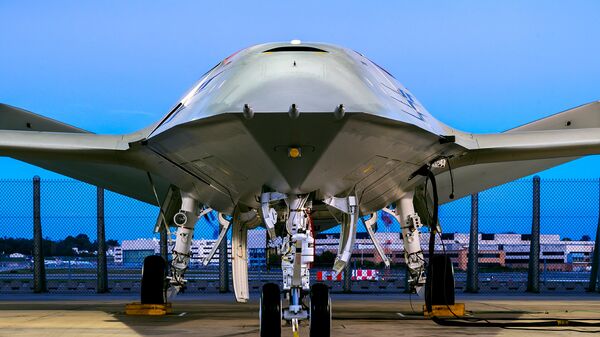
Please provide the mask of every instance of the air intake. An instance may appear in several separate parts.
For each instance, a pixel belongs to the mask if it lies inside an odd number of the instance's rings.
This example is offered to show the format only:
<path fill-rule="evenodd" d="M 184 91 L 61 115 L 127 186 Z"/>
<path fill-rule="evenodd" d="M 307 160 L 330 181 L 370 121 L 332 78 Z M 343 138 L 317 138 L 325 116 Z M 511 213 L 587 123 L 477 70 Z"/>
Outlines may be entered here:
<path fill-rule="evenodd" d="M 315 47 L 305 46 L 281 46 L 283 47 L 278 47 L 267 50 L 262 53 L 286 52 L 320 52 L 327 53 L 327 51 Z"/>

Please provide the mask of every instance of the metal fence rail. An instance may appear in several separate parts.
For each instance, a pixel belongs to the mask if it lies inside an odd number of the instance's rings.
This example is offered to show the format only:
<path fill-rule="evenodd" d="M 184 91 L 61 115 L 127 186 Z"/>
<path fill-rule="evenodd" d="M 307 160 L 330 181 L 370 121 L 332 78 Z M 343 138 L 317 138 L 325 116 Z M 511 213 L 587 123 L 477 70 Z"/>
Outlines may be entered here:
<path fill-rule="evenodd" d="M 575 292 L 598 291 L 598 263 L 600 259 L 599 207 L 600 201 L 599 180 L 585 179 L 544 180 L 534 178 L 515 181 L 441 206 L 440 221 L 443 231 L 436 239 L 436 250 L 449 255 L 454 263 L 457 291 L 476 292 Z M 172 246 L 167 233 L 152 233 L 159 208 L 74 180 L 41 180 L 37 176 L 33 180 L 0 180 L 0 293 L 17 292 L 138 292 L 142 260 L 146 255 L 157 254 L 168 256 Z M 377 236 L 392 263 L 389 269 L 385 268 L 364 228 L 360 225 L 351 263 L 342 275 L 334 275 L 331 270 L 339 238 L 339 227 L 317 234 L 315 263 L 311 275 L 314 281 L 328 282 L 333 291 L 405 292 L 406 284 L 403 250 L 399 225 L 394 218 L 382 212 L 379 216 Z M 230 291 L 230 274 L 228 263 L 231 246 L 224 240 L 208 267 L 201 266 L 200 260 L 210 251 L 219 231 L 219 224 L 215 213 L 209 213 L 196 227 L 187 292 Z M 265 248 L 266 234 L 261 228 L 248 232 L 250 290 L 259 290 L 262 283 L 282 279 L 277 258 L 268 254 Z M 428 242 L 428 233 L 423 233 L 421 242 Z"/>

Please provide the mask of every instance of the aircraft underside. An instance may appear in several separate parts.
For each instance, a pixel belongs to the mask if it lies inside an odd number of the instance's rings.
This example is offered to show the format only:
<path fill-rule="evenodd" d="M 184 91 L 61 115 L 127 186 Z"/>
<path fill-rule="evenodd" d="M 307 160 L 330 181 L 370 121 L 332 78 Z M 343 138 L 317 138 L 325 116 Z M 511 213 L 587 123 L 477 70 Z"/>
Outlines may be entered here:
<path fill-rule="evenodd" d="M 280 255 L 282 263 L 282 290 L 278 284 L 265 284 L 261 298 L 261 336 L 275 336 L 281 333 L 277 326 L 281 319 L 289 321 L 296 332 L 301 320 L 311 320 L 310 326 L 321 332 L 313 336 L 327 336 L 331 318 L 331 307 L 327 288 L 320 285 L 310 285 L 310 267 L 314 258 L 314 237 L 316 233 L 341 223 L 340 245 L 332 269 L 337 273 L 343 272 L 351 257 L 358 224 L 362 218 L 383 260 L 389 265 L 389 261 L 375 237 L 373 226 L 377 219 L 376 211 L 384 209 L 401 222 L 411 288 L 421 294 L 425 281 L 425 266 L 419 238 L 421 219 L 414 206 L 414 189 L 426 179 L 419 171 L 435 162 L 442 162 L 462 149 L 458 146 L 446 143 L 440 137 L 413 126 L 366 114 L 350 114 L 342 120 L 334 118 L 333 114 L 305 114 L 299 119 L 291 119 L 287 113 L 263 113 L 248 119 L 239 114 L 226 114 L 187 123 L 149 139 L 144 146 L 195 179 L 192 185 L 178 185 L 179 191 L 173 190 L 162 207 L 167 219 L 172 218 L 177 227 L 176 242 L 170 267 L 170 295 L 176 294 L 185 284 L 184 275 L 190 259 L 189 251 L 197 218 L 213 208 L 220 211 L 221 232 L 211 252 L 204 260 L 207 264 L 230 228 L 232 232 L 232 264 L 234 289 L 237 302 L 246 302 L 249 298 L 248 278 L 247 230 L 264 225 L 268 234 L 268 249 Z M 281 289 L 289 305 L 281 309 Z M 175 214 L 173 205 L 181 205 Z M 385 208 L 394 202 L 395 209 Z"/>
<path fill-rule="evenodd" d="M 204 258 L 203 263 L 208 264 L 222 240 L 226 240 L 227 232 L 231 230 L 233 286 L 237 302 L 245 302 L 249 300 L 247 231 L 260 225 L 266 227 L 268 238 L 267 248 L 281 257 L 282 285 L 270 283 L 264 285 L 261 296 L 260 319 L 261 336 L 279 336 L 281 332 L 281 319 L 290 322 L 293 330 L 298 331 L 300 321 L 310 320 L 311 336 L 329 336 L 331 324 L 331 305 L 328 288 L 322 284 L 310 285 L 310 267 L 314 261 L 315 247 L 314 237 L 317 231 L 313 217 L 318 212 L 327 211 L 341 221 L 341 233 L 337 256 L 332 268 L 337 273 L 343 273 L 351 258 L 358 224 L 363 215 L 359 209 L 359 198 L 351 192 L 348 196 L 317 199 L 315 193 L 302 194 L 267 191 L 260 194 L 260 207 L 256 209 L 237 204 L 230 218 L 219 212 L 220 233 L 210 253 Z M 197 219 L 212 210 L 201 205 L 191 194 L 181 192 L 179 210 L 171 218 L 177 228 L 176 240 L 168 275 L 168 288 L 144 286 L 144 282 L 151 285 L 160 283 L 147 274 L 162 278 L 164 274 L 154 272 L 156 268 L 165 268 L 161 265 L 153 266 L 156 256 L 149 257 L 145 262 L 142 283 L 142 299 L 152 299 L 145 303 L 155 304 L 158 297 L 152 293 L 166 293 L 165 299 L 176 295 L 185 285 L 185 275 L 190 259 L 190 251 L 194 229 Z M 398 199 L 394 209 L 385 208 L 386 212 L 395 217 L 401 224 L 406 261 L 409 273 L 409 284 L 412 290 L 422 295 L 425 284 L 425 263 L 419 237 L 422 222 L 414 206 L 414 192 L 408 192 Z M 374 234 L 374 225 L 378 216 L 374 213 L 363 217 L 364 224 L 378 252 L 386 265 L 390 263 Z M 168 214 L 171 205 L 165 204 L 161 215 Z M 290 305 L 282 307 L 281 292 Z"/>
<path fill-rule="evenodd" d="M 290 194 L 304 194 L 315 193 L 317 199 L 354 194 L 359 200 L 360 213 L 369 214 L 385 207 L 423 180 L 410 180 L 410 176 L 420 167 L 437 159 L 451 156 L 464 150 L 455 144 L 442 144 L 441 137 L 411 125 L 367 114 L 347 114 L 343 120 L 336 119 L 332 113 L 307 113 L 296 119 L 291 119 L 287 113 L 256 113 L 252 119 L 246 119 L 240 114 L 225 114 L 184 124 L 149 139 L 146 145 L 148 149 L 167 159 L 186 172 L 186 180 L 174 184 L 181 188 L 188 187 L 188 191 L 196 196 L 198 200 L 214 209 L 231 214 L 236 204 L 252 208 L 260 207 L 256 197 L 266 190 Z M 291 150 L 299 152 L 295 158 L 290 154 Z"/>

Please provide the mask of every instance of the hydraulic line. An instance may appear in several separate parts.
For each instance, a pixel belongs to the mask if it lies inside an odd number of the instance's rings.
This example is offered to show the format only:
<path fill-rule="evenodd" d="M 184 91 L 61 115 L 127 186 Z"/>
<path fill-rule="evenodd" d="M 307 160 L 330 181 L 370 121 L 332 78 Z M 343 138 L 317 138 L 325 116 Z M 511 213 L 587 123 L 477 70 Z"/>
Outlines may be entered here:
<path fill-rule="evenodd" d="M 455 318 L 441 318 L 433 315 L 430 319 L 437 324 L 443 326 L 466 327 L 484 327 L 507 328 L 546 327 L 600 327 L 600 318 L 594 319 L 585 318 L 565 319 L 551 318 L 498 318 L 486 319 L 472 316 L 467 318 L 462 318 L 455 315 Z M 435 176 L 428 166 L 423 166 L 413 175 L 418 175 L 425 176 L 431 183 L 432 189 L 433 205 L 432 224 L 430 225 L 429 252 L 429 265 L 435 252 L 435 236 L 438 230 L 439 198 Z M 431 281 L 431 277 L 427 276 L 426 284 L 431 294 L 433 285 Z M 432 313 L 432 306 L 431 301 L 426 301 L 426 308 L 428 312 Z M 598 331 L 579 331 L 586 332 L 596 333 Z M 549 331 L 558 331 L 553 329 L 549 329 Z M 444 248 L 444 256 L 446 252 Z M 451 312 L 453 311 L 448 307 Z M 444 247 L 442 240 L 442 246 Z"/>
<path fill-rule="evenodd" d="M 523 318 L 519 319 L 511 318 L 495 318 L 491 320 L 512 320 L 512 322 L 496 322 L 485 319 L 471 317 L 469 320 L 452 318 L 441 318 L 433 316 L 431 319 L 438 325 L 460 327 L 494 327 L 501 328 L 524 327 L 563 327 L 567 326 L 572 327 L 600 327 L 599 319 L 550 319 L 539 319 Z M 596 322 L 587 322 L 583 320 L 592 320 Z"/>

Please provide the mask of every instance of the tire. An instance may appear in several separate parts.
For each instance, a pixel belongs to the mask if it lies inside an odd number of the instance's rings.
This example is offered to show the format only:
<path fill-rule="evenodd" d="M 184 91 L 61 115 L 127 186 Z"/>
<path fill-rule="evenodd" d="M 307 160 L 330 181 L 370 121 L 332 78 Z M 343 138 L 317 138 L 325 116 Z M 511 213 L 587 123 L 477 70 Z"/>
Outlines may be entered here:
<path fill-rule="evenodd" d="M 329 288 L 324 284 L 318 283 L 311 286 L 310 305 L 310 337 L 330 337 L 331 331 L 331 324 L 332 320 L 331 311 L 331 300 L 329 294 Z"/>
<path fill-rule="evenodd" d="M 455 304 L 455 296 L 454 289 L 455 285 L 454 280 L 453 266 L 450 257 L 445 255 L 434 255 L 429 264 L 425 292 L 425 302 L 434 305 L 451 305 Z"/>
<path fill-rule="evenodd" d="M 260 337 L 281 337 L 281 298 L 279 285 L 272 283 L 265 283 L 262 288 L 260 303 L 259 319 L 260 323 Z"/>
<path fill-rule="evenodd" d="M 147 256 L 144 260 L 142 272 L 141 287 L 141 304 L 166 304 L 166 287 L 167 265 L 165 260 L 161 256 L 155 255 Z"/>

